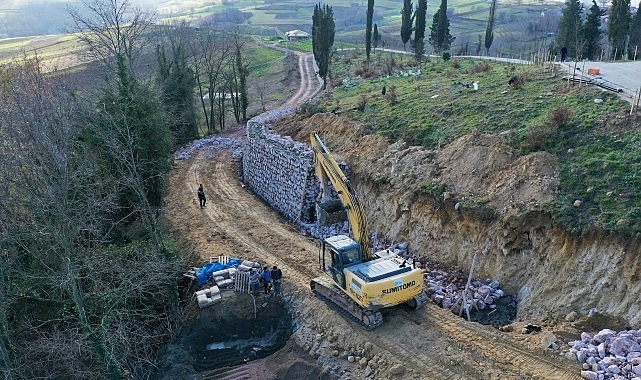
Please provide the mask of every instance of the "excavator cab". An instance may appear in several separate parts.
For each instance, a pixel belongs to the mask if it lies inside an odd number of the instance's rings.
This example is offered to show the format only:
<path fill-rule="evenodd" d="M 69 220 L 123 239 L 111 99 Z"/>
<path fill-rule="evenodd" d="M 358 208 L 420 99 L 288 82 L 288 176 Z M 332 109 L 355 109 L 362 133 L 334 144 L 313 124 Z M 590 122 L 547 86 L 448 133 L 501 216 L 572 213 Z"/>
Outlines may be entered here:
<path fill-rule="evenodd" d="M 343 235 L 337 235 L 326 238 L 322 241 L 322 245 L 320 263 L 322 263 L 322 270 L 332 277 L 335 283 L 339 285 L 344 290 L 346 286 L 344 268 L 354 265 L 359 264 L 363 261 L 362 253 L 359 244 L 347 236 Z"/>

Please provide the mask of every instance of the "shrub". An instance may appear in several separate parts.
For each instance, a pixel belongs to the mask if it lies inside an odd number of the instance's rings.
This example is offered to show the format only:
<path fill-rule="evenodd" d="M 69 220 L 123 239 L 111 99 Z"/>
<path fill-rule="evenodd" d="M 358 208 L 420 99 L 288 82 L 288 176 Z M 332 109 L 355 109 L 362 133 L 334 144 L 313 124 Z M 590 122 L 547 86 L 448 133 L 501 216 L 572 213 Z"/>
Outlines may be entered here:
<path fill-rule="evenodd" d="M 459 59 L 453 59 L 451 63 L 451 67 L 455 69 L 459 69 L 461 67 L 461 63 Z"/>
<path fill-rule="evenodd" d="M 385 96 L 389 104 L 392 105 L 396 104 L 397 102 L 396 86 L 392 85 L 391 85 L 387 91 Z"/>
<path fill-rule="evenodd" d="M 569 125 L 572 117 L 572 113 L 568 107 L 564 105 L 560 105 L 552 109 L 548 117 L 547 124 L 553 129 L 557 129 L 563 127 L 565 127 Z"/>
<path fill-rule="evenodd" d="M 325 107 L 322 106 L 316 103 L 307 102 L 303 104 L 302 104 L 300 108 L 301 111 L 309 117 L 319 113 L 323 113 L 326 112 Z"/>
<path fill-rule="evenodd" d="M 451 56 L 451 55 L 450 51 L 444 51 L 442 54 L 442 58 L 445 62 L 446 61 L 450 60 Z"/>
<path fill-rule="evenodd" d="M 361 95 L 357 103 L 356 108 L 357 110 L 362 112 L 364 111 L 367 104 L 367 98 L 365 95 Z"/>
<path fill-rule="evenodd" d="M 477 73 L 488 72 L 492 70 L 492 66 L 490 64 L 483 62 L 484 63 L 475 64 L 472 68 L 472 73 Z"/>
<path fill-rule="evenodd" d="M 553 131 L 554 130 L 547 125 L 537 126 L 531 129 L 525 137 L 524 144 L 524 149 L 529 152 L 531 152 L 543 150 Z"/>

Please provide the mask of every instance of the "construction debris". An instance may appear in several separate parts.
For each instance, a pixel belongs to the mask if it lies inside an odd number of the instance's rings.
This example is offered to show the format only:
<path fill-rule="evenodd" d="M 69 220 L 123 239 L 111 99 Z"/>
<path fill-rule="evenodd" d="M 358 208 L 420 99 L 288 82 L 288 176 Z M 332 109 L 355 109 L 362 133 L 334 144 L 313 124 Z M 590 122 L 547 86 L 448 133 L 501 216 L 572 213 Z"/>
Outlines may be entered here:
<path fill-rule="evenodd" d="M 222 299 L 218 286 L 214 285 L 212 287 L 197 291 L 195 294 L 198 304 L 199 308 L 204 308 L 212 305 L 218 302 Z"/>

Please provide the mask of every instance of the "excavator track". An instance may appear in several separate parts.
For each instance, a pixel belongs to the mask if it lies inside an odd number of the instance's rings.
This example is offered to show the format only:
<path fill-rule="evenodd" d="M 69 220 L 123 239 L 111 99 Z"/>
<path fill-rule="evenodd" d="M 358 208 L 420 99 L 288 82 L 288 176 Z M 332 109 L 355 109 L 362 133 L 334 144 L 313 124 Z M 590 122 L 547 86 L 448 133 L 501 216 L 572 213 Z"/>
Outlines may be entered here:
<path fill-rule="evenodd" d="M 341 290 L 331 281 L 325 277 L 318 277 L 310 280 L 310 286 L 313 293 L 341 313 L 362 326 L 367 330 L 372 330 L 383 324 L 383 320 L 382 313 L 377 310 L 368 310 L 361 307 Z"/>

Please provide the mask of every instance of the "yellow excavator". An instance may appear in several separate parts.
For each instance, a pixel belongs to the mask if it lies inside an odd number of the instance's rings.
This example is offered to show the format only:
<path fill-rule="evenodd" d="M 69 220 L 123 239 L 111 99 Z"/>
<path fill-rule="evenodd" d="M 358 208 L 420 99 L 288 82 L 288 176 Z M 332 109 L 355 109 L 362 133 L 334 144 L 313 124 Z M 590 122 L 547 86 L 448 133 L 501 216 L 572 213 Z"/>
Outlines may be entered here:
<path fill-rule="evenodd" d="M 406 260 L 385 250 L 372 255 L 369 241 L 365 211 L 349 181 L 316 132 L 310 135 L 316 175 L 320 181 L 322 198 L 317 207 L 317 219 L 326 220 L 337 214 L 345 213 L 349 224 L 351 237 L 342 234 L 328 237 L 321 241 L 319 252 L 319 260 L 320 268 L 326 275 L 312 279 L 310 285 L 313 292 L 328 301 L 369 330 L 380 326 L 383 322 L 382 309 L 405 303 L 414 308 L 422 306 L 428 298 L 423 289 L 424 280 L 422 270 Z M 340 207 L 336 207 L 336 200 L 331 201 L 330 182 L 338 194 Z"/>

